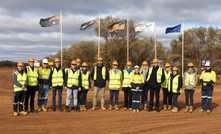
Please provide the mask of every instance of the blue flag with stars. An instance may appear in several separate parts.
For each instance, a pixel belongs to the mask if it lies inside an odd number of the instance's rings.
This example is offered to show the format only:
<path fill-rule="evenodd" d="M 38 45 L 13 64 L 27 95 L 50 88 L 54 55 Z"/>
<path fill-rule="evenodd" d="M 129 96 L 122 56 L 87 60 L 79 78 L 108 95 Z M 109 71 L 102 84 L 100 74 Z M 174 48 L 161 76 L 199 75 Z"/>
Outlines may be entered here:
<path fill-rule="evenodd" d="M 165 32 L 165 34 L 170 33 L 176 33 L 174 32 L 179 33 L 180 33 L 181 29 L 181 24 L 178 25 L 174 27 L 168 27 Z"/>
<path fill-rule="evenodd" d="M 46 19 L 42 19 L 42 17 L 39 23 L 42 27 L 48 27 L 52 26 L 59 25 L 60 18 L 60 14 L 58 15 L 56 15 Z"/>

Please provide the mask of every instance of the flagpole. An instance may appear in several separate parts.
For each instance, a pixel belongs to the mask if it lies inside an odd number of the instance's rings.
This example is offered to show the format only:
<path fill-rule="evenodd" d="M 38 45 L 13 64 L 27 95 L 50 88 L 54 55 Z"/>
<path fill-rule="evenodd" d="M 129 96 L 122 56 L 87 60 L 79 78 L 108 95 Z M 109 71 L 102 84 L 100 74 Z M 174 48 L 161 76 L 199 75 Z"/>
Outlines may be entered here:
<path fill-rule="evenodd" d="M 100 14 L 99 16 L 98 29 L 98 59 L 100 56 Z"/>
<path fill-rule="evenodd" d="M 154 22 L 154 34 L 155 38 L 154 36 L 155 40 L 155 58 L 157 58 L 157 52 L 156 39 L 156 30 L 155 19 Z"/>
<path fill-rule="evenodd" d="M 63 64 L 63 58 L 62 54 L 63 56 L 62 51 L 62 9 L 60 12 L 60 19 L 61 33 L 61 67 Z"/>
<path fill-rule="evenodd" d="M 127 61 L 129 61 L 129 21 L 127 17 Z"/>
<path fill-rule="evenodd" d="M 182 38 L 182 75 L 183 77 L 184 69 L 184 22 L 182 22 L 183 29 Z"/>

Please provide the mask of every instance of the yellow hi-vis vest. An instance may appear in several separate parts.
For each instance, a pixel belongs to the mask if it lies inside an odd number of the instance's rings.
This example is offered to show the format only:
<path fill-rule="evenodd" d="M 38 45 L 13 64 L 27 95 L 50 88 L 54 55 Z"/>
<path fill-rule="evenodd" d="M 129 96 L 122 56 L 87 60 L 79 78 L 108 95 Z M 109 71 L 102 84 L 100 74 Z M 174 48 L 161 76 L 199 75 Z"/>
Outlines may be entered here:
<path fill-rule="evenodd" d="M 42 67 L 41 67 L 38 69 L 39 73 L 39 81 L 40 79 L 43 80 L 49 80 L 49 78 L 51 70 L 52 69 L 48 68 L 46 70 Z"/>
<path fill-rule="evenodd" d="M 169 70 L 167 75 L 167 71 L 164 71 L 165 77 L 165 79 L 163 83 L 162 84 L 162 88 L 167 88 L 168 86 L 168 81 L 171 74 L 171 72 Z"/>
<path fill-rule="evenodd" d="M 86 88 L 84 89 L 89 89 L 89 79 L 90 73 L 88 70 L 85 75 L 84 73 L 83 75 L 83 71 L 81 74 L 82 80 L 82 87 Z"/>
<path fill-rule="evenodd" d="M 27 75 L 26 75 L 25 71 L 23 71 L 23 75 L 22 75 L 17 71 L 13 73 L 15 74 L 13 75 L 17 75 L 17 81 L 22 85 L 24 85 L 27 79 Z M 21 89 L 23 88 L 16 86 L 14 83 L 14 91 L 27 91 L 27 88 Z"/>
<path fill-rule="evenodd" d="M 175 75 L 177 76 L 173 78 L 172 85 L 172 92 L 174 93 L 178 93 L 177 90 L 179 82 L 179 79 L 180 75 L 178 74 L 179 75 Z M 171 79 L 171 77 L 169 77 L 168 84 L 168 91 L 170 92 L 171 87 L 170 83 Z M 179 94 L 181 91 L 180 89 Z"/>
<path fill-rule="evenodd" d="M 195 73 L 191 74 L 190 74 L 186 72 L 185 79 L 185 85 L 194 85 L 195 83 L 195 76 L 196 74 Z"/>
<path fill-rule="evenodd" d="M 68 72 L 67 87 L 72 87 L 74 85 L 75 86 L 79 86 L 79 80 L 80 70 L 76 70 L 73 74 L 73 71 L 70 69 L 69 68 Z"/>
<path fill-rule="evenodd" d="M 113 69 L 109 71 L 110 80 L 109 83 L 109 89 L 118 88 L 122 87 L 121 86 L 121 80 L 122 74 L 120 70 L 117 70 L 117 71 L 116 75 Z"/>
<path fill-rule="evenodd" d="M 28 82 L 28 86 L 37 86 L 38 84 L 38 70 L 35 66 L 34 69 L 34 70 L 33 72 L 30 66 L 25 67 L 27 68 L 27 72 Z"/>
<path fill-rule="evenodd" d="M 102 68 L 102 77 L 105 81 L 106 73 L 106 67 L 104 65 Z M 94 80 L 98 79 L 97 78 L 97 66 L 95 66 L 94 71 Z"/>
<path fill-rule="evenodd" d="M 134 71 L 133 69 L 131 73 L 128 73 L 126 70 L 126 69 L 122 72 L 124 72 L 124 76 L 123 83 L 122 87 L 131 87 L 131 84 L 130 83 L 131 77 L 134 72 Z"/>
<path fill-rule="evenodd" d="M 161 83 L 162 73 L 162 68 L 160 66 L 157 71 L 157 82 L 160 83 Z M 148 76 L 146 81 L 149 81 L 150 77 L 152 73 L 153 68 L 152 66 L 149 70 Z"/>
<path fill-rule="evenodd" d="M 52 85 L 53 87 L 58 86 L 63 86 L 64 79 L 63 78 L 63 67 L 61 67 L 61 68 L 57 73 L 57 69 L 53 67 L 52 70 L 53 70 L 52 81 Z"/>
<path fill-rule="evenodd" d="M 201 78 L 204 82 L 208 82 L 212 80 L 215 84 L 216 80 L 216 73 L 213 71 L 211 71 L 211 73 L 203 71 L 200 77 L 200 80 Z"/>

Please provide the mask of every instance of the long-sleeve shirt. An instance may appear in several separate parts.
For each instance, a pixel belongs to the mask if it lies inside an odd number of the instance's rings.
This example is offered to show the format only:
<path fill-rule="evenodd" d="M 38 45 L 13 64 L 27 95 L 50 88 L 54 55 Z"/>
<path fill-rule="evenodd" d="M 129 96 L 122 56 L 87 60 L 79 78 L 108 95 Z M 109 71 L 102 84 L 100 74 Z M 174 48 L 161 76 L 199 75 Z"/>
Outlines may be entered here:
<path fill-rule="evenodd" d="M 81 73 L 80 69 L 79 71 L 79 77 L 78 76 L 79 85 L 78 86 L 74 85 L 71 86 L 73 87 L 69 87 L 67 88 L 74 89 L 79 89 L 77 88 L 82 87 Z M 69 70 L 67 70 L 65 76 L 65 85 L 64 83 L 65 87 L 67 87 L 68 75 L 69 73 L 68 72 Z M 73 73 L 73 74 L 77 71 L 78 71 L 77 69 L 73 70 L 72 68 L 71 70 Z"/>
<path fill-rule="evenodd" d="M 51 87 L 52 85 L 52 77 L 54 70 L 52 69 L 56 69 L 57 71 L 58 72 L 61 68 L 61 66 L 58 67 L 58 69 L 55 65 L 54 68 L 51 69 L 51 74 L 50 72 L 49 81 Z M 63 85 L 65 82 L 65 70 L 64 67 L 62 72 L 63 74 L 63 81 L 64 79 Z M 63 86 L 56 86 L 60 88 Z"/>
<path fill-rule="evenodd" d="M 21 87 L 22 87 L 22 83 L 21 85 L 17 80 L 17 76 L 14 72 L 13 78 L 13 82 L 16 86 Z M 19 74 L 20 73 L 23 77 L 23 71 L 26 71 L 24 70 L 21 71 L 17 70 Z M 25 82 L 24 86 L 27 87 L 28 83 L 28 78 Z"/>
<path fill-rule="evenodd" d="M 159 66 L 155 67 L 153 65 L 153 68 L 149 81 L 145 83 L 150 87 L 148 88 L 152 88 L 156 89 L 161 88 L 161 84 L 164 82 L 165 78 L 164 70 L 162 69 L 161 83 L 158 83 L 157 80 L 157 73 Z M 145 82 L 150 72 L 150 69 L 149 69 L 146 75 L 146 77 Z"/>
<path fill-rule="evenodd" d="M 106 86 L 106 82 L 109 78 L 109 72 L 107 68 L 106 69 L 106 74 L 105 79 L 103 79 L 102 74 L 102 69 L 103 65 L 99 66 L 97 64 L 97 78 L 98 79 L 94 80 L 94 68 L 91 73 L 91 77 L 94 82 L 94 86 L 101 88 Z"/>

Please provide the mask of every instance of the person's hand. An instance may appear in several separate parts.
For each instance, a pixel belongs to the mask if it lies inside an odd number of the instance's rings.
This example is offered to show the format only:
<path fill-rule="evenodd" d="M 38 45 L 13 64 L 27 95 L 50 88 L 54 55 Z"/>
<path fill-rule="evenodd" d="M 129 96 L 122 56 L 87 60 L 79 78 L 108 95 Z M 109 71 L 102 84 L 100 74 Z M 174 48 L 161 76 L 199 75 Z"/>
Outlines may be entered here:
<path fill-rule="evenodd" d="M 203 83 L 203 86 L 207 86 L 206 83 Z"/>
<path fill-rule="evenodd" d="M 80 86 L 78 90 L 81 91 L 81 90 Z"/>
<path fill-rule="evenodd" d="M 64 87 L 65 90 L 67 90 L 67 87 Z"/>
<path fill-rule="evenodd" d="M 52 89 L 52 87 L 51 85 L 49 89 Z"/>
<path fill-rule="evenodd" d="M 25 89 L 25 86 L 23 84 L 21 88 L 24 89 Z"/>
<path fill-rule="evenodd" d="M 139 87 L 136 87 L 136 90 L 139 90 Z"/>

